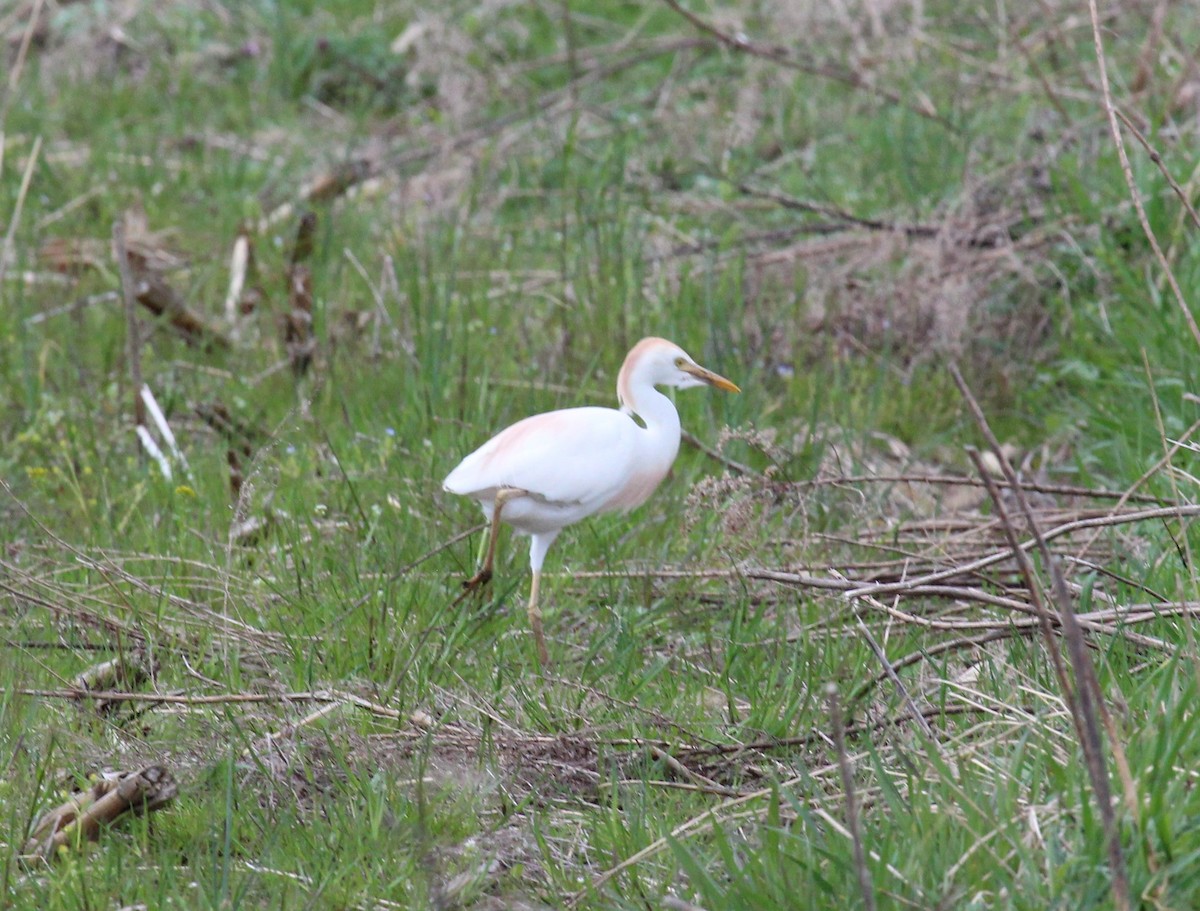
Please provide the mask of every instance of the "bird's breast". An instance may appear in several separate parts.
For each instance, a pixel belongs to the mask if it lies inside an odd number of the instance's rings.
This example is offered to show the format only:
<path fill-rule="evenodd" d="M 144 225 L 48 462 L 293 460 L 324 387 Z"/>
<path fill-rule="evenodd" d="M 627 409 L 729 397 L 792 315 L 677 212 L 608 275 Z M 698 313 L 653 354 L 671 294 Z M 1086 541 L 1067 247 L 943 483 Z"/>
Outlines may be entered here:
<path fill-rule="evenodd" d="M 663 467 L 656 466 L 637 469 L 628 476 L 619 489 L 606 500 L 601 507 L 601 511 L 629 511 L 644 503 L 653 493 L 666 475 L 670 465 Z"/>

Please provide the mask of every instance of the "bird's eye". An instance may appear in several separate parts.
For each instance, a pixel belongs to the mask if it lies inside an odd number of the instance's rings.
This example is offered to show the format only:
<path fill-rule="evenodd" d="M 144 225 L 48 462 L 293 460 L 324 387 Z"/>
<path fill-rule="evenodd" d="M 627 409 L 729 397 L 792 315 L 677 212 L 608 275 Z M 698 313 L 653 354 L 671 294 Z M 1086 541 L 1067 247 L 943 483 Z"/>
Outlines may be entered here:
<path fill-rule="evenodd" d="M 674 363 L 676 367 L 681 369 L 686 363 L 685 359 L 682 357 L 676 357 Z"/>

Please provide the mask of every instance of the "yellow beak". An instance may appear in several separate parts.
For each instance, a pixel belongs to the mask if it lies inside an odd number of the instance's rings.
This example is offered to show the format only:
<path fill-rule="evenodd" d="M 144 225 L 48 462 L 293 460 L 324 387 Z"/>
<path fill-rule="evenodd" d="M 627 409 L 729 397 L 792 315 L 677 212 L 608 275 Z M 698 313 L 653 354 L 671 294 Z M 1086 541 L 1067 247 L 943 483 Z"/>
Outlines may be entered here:
<path fill-rule="evenodd" d="M 694 364 L 682 364 L 679 369 L 710 385 L 728 392 L 740 393 L 740 388 L 729 380 L 707 369 Z"/>

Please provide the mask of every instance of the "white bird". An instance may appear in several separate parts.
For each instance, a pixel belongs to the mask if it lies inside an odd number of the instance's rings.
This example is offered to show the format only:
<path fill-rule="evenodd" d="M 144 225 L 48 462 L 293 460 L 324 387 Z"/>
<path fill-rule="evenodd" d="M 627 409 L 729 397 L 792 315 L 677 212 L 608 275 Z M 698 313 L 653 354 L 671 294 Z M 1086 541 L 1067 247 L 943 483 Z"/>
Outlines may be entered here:
<path fill-rule="evenodd" d="M 443 482 L 444 490 L 477 500 L 491 523 L 487 554 L 477 574 L 463 584 L 468 591 L 488 583 L 492 574 L 499 523 L 502 519 L 519 533 L 531 535 L 530 556 L 532 579 L 528 611 L 540 662 L 548 663 L 538 599 L 541 570 L 547 551 L 563 528 L 595 513 L 633 509 L 647 500 L 668 472 L 678 452 L 682 430 L 676 407 L 655 386 L 682 388 L 708 385 L 732 392 L 741 391 L 733 382 L 699 365 L 678 346 L 663 338 L 644 338 L 629 352 L 618 374 L 617 393 L 621 408 L 579 407 L 534 415 L 509 426 L 462 460 Z"/>

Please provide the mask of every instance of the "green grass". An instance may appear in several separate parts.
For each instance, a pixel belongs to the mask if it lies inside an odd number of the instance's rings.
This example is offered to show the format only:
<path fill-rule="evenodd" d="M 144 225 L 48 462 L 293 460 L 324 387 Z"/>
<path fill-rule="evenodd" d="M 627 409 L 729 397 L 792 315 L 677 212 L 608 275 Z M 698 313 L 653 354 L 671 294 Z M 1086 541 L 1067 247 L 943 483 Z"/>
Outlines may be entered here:
<path fill-rule="evenodd" d="M 960 634 L 862 607 L 860 615 L 893 663 L 932 727 L 926 736 L 907 714 L 844 598 L 753 578 L 755 567 L 833 576 L 930 546 L 949 562 L 958 538 L 918 541 L 917 524 L 941 515 L 979 534 L 991 507 L 836 477 L 971 470 L 962 447 L 981 442 L 945 367 L 956 358 L 998 433 L 1057 483 L 1128 489 L 1196 419 L 1194 344 L 1134 215 L 1100 108 L 1090 30 L 1075 6 L 1050 4 L 1065 26 L 1000 19 L 990 5 L 889 6 L 879 32 L 856 5 L 849 22 L 750 5 L 688 6 L 756 42 L 856 73 L 901 100 L 709 43 L 666 4 L 425 5 L 342 3 L 140 4 L 113 40 L 109 4 L 56 7 L 5 103 L 0 226 L 13 237 L 0 302 L 0 588 L 0 904 L 11 908 L 212 907 L 659 908 L 669 894 L 708 909 L 863 908 L 824 686 L 834 682 L 849 710 L 848 746 L 877 908 L 1112 908 L 1103 830 L 1069 714 L 1041 639 L 1019 634 L 971 649 L 937 650 Z M 496 580 L 483 600 L 452 603 L 479 550 L 478 510 L 440 490 L 445 473 L 493 432 L 531 412 L 614 401 L 615 373 L 628 347 L 647 334 L 667 336 L 743 387 L 741 396 L 695 391 L 677 396 L 685 429 L 765 476 L 719 479 L 727 466 L 686 444 L 667 483 L 634 515 L 596 518 L 567 531 L 550 555 L 543 592 L 553 668 L 540 676 L 524 616 L 526 545 L 504 533 Z M 1197 904 L 1197 654 L 1188 616 L 1174 614 L 1088 640 L 1138 786 L 1138 818 L 1117 807 L 1135 905 L 1184 908 Z M 228 350 L 195 347 L 143 310 L 141 368 L 188 458 L 169 480 L 139 451 L 112 224 L 136 207 L 183 265 L 164 274 L 191 308 L 224 332 L 230 255 L 240 226 L 252 240 L 258 298 Z M 1080 608 L 1195 598 L 1195 532 L 1178 519 L 1105 530 L 1072 576 L 1084 593 Z M 33 819 L 97 772 L 164 763 L 180 783 L 177 801 L 40 867 L 17 859 Z M 1165 50 L 1132 96 L 1147 25 L 1131 10 L 1104 23 L 1118 104 L 1141 115 L 1168 171 L 1190 188 L 1196 118 L 1173 94 L 1183 78 Z M 372 178 L 332 201 L 312 202 L 315 363 L 302 379 L 289 370 L 282 330 L 297 212 L 265 221 L 314 177 L 364 157 Z M 155 662 L 158 692 L 256 701 L 122 705 L 110 713 L 43 694 L 137 645 Z M 1150 221 L 1190 302 L 1200 290 L 1194 231 L 1158 170 L 1127 136 Z M 217 404 L 260 433 L 233 499 L 226 442 L 197 412 Z M 894 606 L 929 621 L 1007 621 L 1004 611 L 908 598 Z M 1148 492 L 1191 502 L 1192 453 L 1182 450 L 1146 482 Z M 900 225 L 939 225 L 936 240 L 834 226 L 833 209 Z M 83 242 L 96 254 L 86 268 L 56 272 L 49 248 Z M 1195 23 L 1172 8 L 1163 40 L 1194 46 Z M 826 215 L 739 192 L 742 183 L 825 207 Z M 1008 250 L 974 243 L 999 223 L 1013 240 Z M 981 586 L 1020 598 L 998 570 Z M 234 534 L 246 518 L 269 523 L 252 539 Z M 392 42 L 414 24 L 420 31 L 402 54 Z M 16 42 L 4 43 L 6 72 L 16 74 Z"/>

